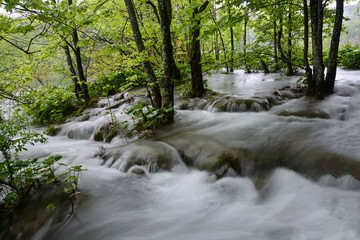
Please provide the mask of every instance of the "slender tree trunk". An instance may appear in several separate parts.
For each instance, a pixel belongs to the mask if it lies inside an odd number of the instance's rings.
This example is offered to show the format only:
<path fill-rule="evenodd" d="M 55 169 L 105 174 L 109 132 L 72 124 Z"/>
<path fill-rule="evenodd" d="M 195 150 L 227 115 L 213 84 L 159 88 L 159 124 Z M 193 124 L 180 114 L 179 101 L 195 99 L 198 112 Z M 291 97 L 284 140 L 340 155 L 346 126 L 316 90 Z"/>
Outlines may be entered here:
<path fill-rule="evenodd" d="M 219 44 L 218 37 L 218 33 L 216 30 L 215 35 L 215 57 L 216 61 L 219 61 L 220 57 L 219 52 Z"/>
<path fill-rule="evenodd" d="M 276 19 L 274 22 L 274 56 L 275 66 L 275 70 L 278 71 L 279 69 L 278 60 L 277 45 L 277 30 Z"/>
<path fill-rule="evenodd" d="M 251 73 L 251 71 L 248 65 L 247 64 L 247 25 L 248 21 L 246 16 L 245 18 L 244 23 L 244 27 L 243 44 L 244 61 L 245 69 L 245 73 Z"/>
<path fill-rule="evenodd" d="M 315 95 L 315 91 L 316 85 L 312 77 L 312 70 L 310 67 L 308 59 L 309 39 L 309 34 L 308 36 L 309 30 L 308 10 L 308 6 L 307 1 L 309 0 L 304 0 L 303 2 L 304 22 L 304 44 L 303 55 L 304 67 L 306 72 L 306 76 L 308 88 L 308 95 L 314 96 Z"/>
<path fill-rule="evenodd" d="M 234 37 L 233 28 L 231 25 L 230 30 L 230 38 L 231 42 L 230 40 L 231 45 L 230 60 L 229 68 L 230 72 L 233 72 L 234 70 Z M 231 16 L 231 11 L 229 6 L 228 13 L 230 19 Z"/>
<path fill-rule="evenodd" d="M 264 71 L 264 73 L 268 74 L 269 72 L 270 74 L 270 71 L 267 66 L 265 62 L 262 60 L 260 60 L 262 66 Z"/>
<path fill-rule="evenodd" d="M 337 61 L 338 51 L 340 40 L 341 31 L 344 8 L 344 0 L 337 0 L 336 3 L 336 13 L 335 20 L 331 42 L 329 57 L 327 68 L 327 72 L 325 82 L 325 94 L 329 94 L 333 93 L 335 81 L 337 66 Z"/>
<path fill-rule="evenodd" d="M 219 48 L 220 50 L 219 46 L 218 37 L 218 33 L 219 32 L 215 31 L 215 57 L 216 61 L 219 61 L 220 57 L 219 56 Z M 213 0 L 213 4 L 214 10 L 213 8 L 214 14 L 213 19 L 214 17 L 214 22 L 216 23 L 217 16 L 216 13 L 216 0 Z"/>
<path fill-rule="evenodd" d="M 157 79 L 150 62 L 147 60 L 143 60 L 142 63 L 144 69 L 149 80 L 150 86 L 150 96 L 153 107 L 156 108 L 160 109 L 161 107 L 162 100 L 159 86 L 157 82 Z M 132 0 L 124 0 L 127 10 L 132 28 L 133 36 L 135 40 L 139 53 L 140 53 L 146 50 L 144 45 L 136 16 L 136 14 Z"/>
<path fill-rule="evenodd" d="M 162 39 L 163 66 L 163 76 L 161 84 L 162 88 L 162 97 L 163 95 L 162 108 L 164 112 L 166 124 L 171 124 L 174 120 L 174 110 L 166 111 L 174 107 L 174 86 L 173 71 L 174 67 L 173 48 L 171 40 L 171 34 L 170 30 L 172 9 L 171 8 L 171 0 L 158 0 L 158 8 L 159 14 Z"/>
<path fill-rule="evenodd" d="M 288 72 L 287 70 L 287 75 L 290 76 L 294 75 L 294 72 L 292 64 L 292 19 L 291 6 L 289 7 L 288 22 L 288 47 L 287 66 Z"/>
<path fill-rule="evenodd" d="M 69 47 L 68 45 L 62 47 L 64 50 L 66 56 L 68 67 L 72 77 L 71 76 L 74 87 L 74 92 L 77 99 L 80 100 L 80 94 L 81 96 L 82 89 L 79 83 L 73 63 L 70 52 Z"/>
<path fill-rule="evenodd" d="M 219 34 L 222 45 L 223 50 L 224 54 L 225 63 L 226 71 L 229 72 L 229 69 L 227 57 L 226 50 L 224 42 L 221 31 L 220 29 L 217 29 Z"/>
<path fill-rule="evenodd" d="M 200 41 L 196 38 L 198 38 L 200 34 L 200 21 L 197 21 L 196 25 L 192 32 L 192 37 L 190 54 L 191 76 L 191 97 L 201 97 L 204 93 L 204 89 L 202 72 L 201 59 Z"/>
<path fill-rule="evenodd" d="M 312 41 L 313 65 L 313 78 L 315 82 L 315 89 L 309 91 L 315 92 L 315 96 L 321 100 L 324 96 L 324 68 L 322 51 L 323 47 L 322 41 L 323 19 L 323 15 L 322 0 L 310 0 L 311 26 Z"/>
<path fill-rule="evenodd" d="M 191 33 L 191 41 L 190 54 L 191 76 L 191 97 L 199 97 L 203 96 L 205 90 L 204 89 L 201 61 L 201 55 L 200 40 L 198 39 L 200 35 L 200 20 L 196 20 L 196 15 L 203 12 L 207 6 L 209 2 L 210 1 L 206 1 L 199 9 L 196 7 L 193 12 L 194 26 Z"/>
<path fill-rule="evenodd" d="M 86 81 L 85 75 L 83 69 L 81 55 L 81 51 L 79 46 L 78 45 L 78 41 L 79 41 L 76 27 L 75 26 L 72 32 L 72 36 L 74 48 L 74 51 L 76 62 L 77 71 L 79 79 L 79 83 L 81 87 L 81 93 L 82 97 L 85 101 L 87 104 L 90 100 L 90 95 L 89 97 L 88 87 Z M 72 0 L 68 0 L 68 4 L 70 7 L 73 3 Z"/>
<path fill-rule="evenodd" d="M 278 34 L 277 41 L 278 49 L 280 54 L 281 60 L 286 63 L 287 67 L 287 75 L 290 76 L 294 74 L 293 71 L 291 60 L 290 61 L 289 56 L 285 56 L 284 52 L 283 52 L 281 40 L 283 35 L 282 17 L 281 16 L 280 21 Z M 291 47 L 291 38 L 290 41 L 288 39 L 288 48 L 290 48 L 289 45 L 289 43 Z M 291 56 L 291 48 L 290 51 L 290 58 Z"/>

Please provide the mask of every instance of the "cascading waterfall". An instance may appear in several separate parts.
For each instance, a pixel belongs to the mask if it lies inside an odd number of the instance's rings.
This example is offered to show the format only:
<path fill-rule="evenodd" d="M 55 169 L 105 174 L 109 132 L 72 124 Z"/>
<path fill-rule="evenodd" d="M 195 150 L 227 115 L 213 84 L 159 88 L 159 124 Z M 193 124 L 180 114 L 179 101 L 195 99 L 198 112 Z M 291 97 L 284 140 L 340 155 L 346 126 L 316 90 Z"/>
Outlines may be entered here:
<path fill-rule="evenodd" d="M 56 136 L 50 137 L 46 145 L 32 146 L 19 157 L 28 158 L 60 154 L 66 164 L 82 165 L 88 170 L 83 173 L 79 184 L 82 194 L 77 198 L 76 214 L 61 223 L 50 220 L 40 226 L 28 239 L 111 240 L 117 239 L 146 240 L 239 239 L 260 240 L 319 239 L 350 240 L 360 239 L 359 221 L 360 200 L 360 71 L 346 71 L 339 69 L 335 94 L 322 101 L 315 101 L 299 95 L 292 97 L 286 87 L 295 83 L 297 78 L 281 77 L 277 74 L 244 74 L 242 70 L 231 74 L 213 74 L 208 80 L 209 88 L 220 93 L 220 97 L 210 97 L 206 99 L 179 100 L 177 106 L 177 110 L 175 123 L 171 126 L 159 129 L 152 137 L 138 141 L 125 140 L 118 136 L 109 143 L 92 141 L 94 134 L 104 123 L 110 122 L 106 102 L 116 105 L 116 100 L 103 100 L 103 105 L 91 110 L 83 120 L 67 122 Z M 112 110 L 113 116 L 122 121 L 130 118 L 120 113 L 132 103 L 126 103 Z M 214 110 L 218 103 L 225 103 L 225 111 Z M 221 94 L 237 100 L 241 104 L 235 105 Z M 23 216 L 26 221 L 37 219 L 36 215 Z M 254 102 L 244 107 L 239 99 Z M 262 108 L 261 102 L 268 104 L 268 108 Z M 67 138 L 72 130 L 75 138 Z M 19 228 L 17 232 L 26 232 L 26 228 Z M 269 98 L 276 99 L 271 104 Z M 42 214 L 39 209 L 35 214 Z"/>

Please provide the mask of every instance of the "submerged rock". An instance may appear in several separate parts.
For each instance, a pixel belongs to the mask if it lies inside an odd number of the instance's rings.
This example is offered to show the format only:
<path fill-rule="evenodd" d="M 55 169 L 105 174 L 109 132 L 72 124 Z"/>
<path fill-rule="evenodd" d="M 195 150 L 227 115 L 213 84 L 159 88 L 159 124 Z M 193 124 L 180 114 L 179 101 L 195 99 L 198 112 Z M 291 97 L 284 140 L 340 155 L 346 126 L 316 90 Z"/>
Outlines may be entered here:
<path fill-rule="evenodd" d="M 58 135 L 58 134 L 61 130 L 61 126 L 56 126 L 52 125 L 48 127 L 44 132 L 46 135 L 50 136 L 54 136 Z"/>
<path fill-rule="evenodd" d="M 156 141 L 140 141 L 142 142 L 133 143 L 125 146 L 121 146 L 117 148 L 108 149 L 104 155 L 105 165 L 112 167 L 117 168 L 127 173 L 131 167 L 136 166 L 142 166 L 146 167 L 149 172 L 155 172 L 161 170 L 171 170 L 175 166 L 179 164 L 184 166 L 181 158 L 178 152 L 174 148 L 167 144 L 162 142 Z"/>
<path fill-rule="evenodd" d="M 118 135 L 118 127 L 116 124 L 112 123 L 108 123 L 104 125 L 94 134 L 93 140 L 94 138 L 94 141 L 100 141 L 111 142 L 111 141 L 114 137 Z"/>
<path fill-rule="evenodd" d="M 292 116 L 308 118 L 315 118 L 330 119 L 330 115 L 327 113 L 323 111 L 316 109 L 298 109 L 300 110 L 292 111 L 286 110 L 278 112 L 276 112 L 277 115 L 282 116 Z"/>

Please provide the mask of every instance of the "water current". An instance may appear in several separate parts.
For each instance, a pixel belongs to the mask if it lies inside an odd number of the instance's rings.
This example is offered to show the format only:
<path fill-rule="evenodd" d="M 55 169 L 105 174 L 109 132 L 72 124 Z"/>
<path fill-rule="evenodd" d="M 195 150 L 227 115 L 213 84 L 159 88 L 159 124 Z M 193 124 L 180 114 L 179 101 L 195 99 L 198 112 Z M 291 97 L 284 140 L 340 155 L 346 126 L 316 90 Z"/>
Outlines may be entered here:
<path fill-rule="evenodd" d="M 96 130 L 103 124 L 109 121 L 109 115 L 104 115 L 104 105 L 114 103 L 114 99 L 102 99 L 98 108 L 89 111 L 87 121 L 73 121 L 65 124 L 57 136 L 49 137 L 48 144 L 31 147 L 22 157 L 27 158 L 61 154 L 65 164 L 81 165 L 88 170 L 82 174 L 79 186 L 82 193 L 77 199 L 76 213 L 58 224 L 50 217 L 30 239 L 105 240 L 189 240 L 196 239 L 219 240 L 241 239 L 256 240 L 353 240 L 360 239 L 360 176 L 358 163 L 360 156 L 360 71 L 347 71 L 339 69 L 336 84 L 336 93 L 322 101 L 317 101 L 304 97 L 286 97 L 284 92 L 276 92 L 294 84 L 299 77 L 288 77 L 277 74 L 245 74 L 240 70 L 230 74 L 215 73 L 208 77 L 208 88 L 221 94 L 220 98 L 190 100 L 178 97 L 175 124 L 159 130 L 152 137 L 135 143 L 116 136 L 110 143 L 96 142 L 91 140 Z M 129 117 L 120 113 L 130 104 L 126 103 L 112 111 L 118 119 L 124 120 Z M 217 102 L 226 102 L 226 106 L 221 108 Z M 271 103 L 269 96 L 279 104 Z"/>

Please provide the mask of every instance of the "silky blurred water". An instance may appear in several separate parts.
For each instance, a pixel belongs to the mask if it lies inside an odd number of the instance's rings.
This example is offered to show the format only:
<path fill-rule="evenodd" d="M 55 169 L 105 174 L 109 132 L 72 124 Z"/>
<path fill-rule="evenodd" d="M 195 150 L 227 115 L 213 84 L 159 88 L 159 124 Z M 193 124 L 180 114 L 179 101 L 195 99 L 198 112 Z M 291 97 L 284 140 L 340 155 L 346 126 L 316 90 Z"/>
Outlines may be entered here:
<path fill-rule="evenodd" d="M 326 174 L 315 181 L 288 169 L 278 168 L 273 171 L 264 185 L 259 190 L 248 177 L 224 177 L 218 181 L 214 174 L 184 166 L 177 150 L 169 143 L 188 144 L 204 149 L 198 155 L 209 153 L 217 147 L 250 149 L 257 152 L 287 154 L 306 152 L 310 154 L 315 150 L 321 149 L 343 155 L 360 161 L 360 71 L 347 71 L 339 69 L 336 86 L 336 93 L 321 102 L 303 98 L 291 100 L 268 111 L 227 113 L 213 112 L 202 110 L 177 110 L 176 121 L 172 127 L 161 130 L 154 136 L 154 140 L 168 142 L 160 147 L 168 152 L 167 157 L 172 158 L 174 165 L 170 171 L 160 170 L 155 173 L 142 168 L 145 174 L 139 175 L 121 171 L 120 162 L 126 160 L 123 154 L 115 160 L 120 163 L 111 165 L 105 163 L 98 155 L 104 149 L 111 153 L 121 147 L 129 152 L 126 156 L 131 156 L 136 149 L 145 149 L 145 144 L 138 148 L 117 137 L 110 143 L 95 142 L 91 140 L 94 133 L 102 123 L 109 121 L 108 116 L 103 116 L 104 110 L 100 108 L 94 111 L 87 122 L 68 122 L 57 137 L 50 137 L 47 144 L 29 148 L 23 157 L 45 157 L 51 154 L 59 154 L 63 156 L 62 161 L 67 164 L 81 165 L 88 170 L 82 174 L 80 185 L 81 193 L 75 215 L 62 224 L 53 226 L 43 226 L 32 239 L 111 240 L 115 239 L 130 240 L 206 239 L 211 240 L 239 239 L 260 240 L 317 240 L 321 239 L 334 240 L 351 240 L 360 239 L 360 183 L 349 174 L 338 179 Z M 273 74 L 264 75 L 260 73 L 245 75 L 241 70 L 231 74 L 213 74 L 208 80 L 209 88 L 222 93 L 249 98 L 269 94 L 279 88 L 297 82 L 295 77 L 289 78 Z M 294 116 L 280 116 L 278 112 L 309 108 L 325 111 L 330 117 L 326 119 Z M 67 133 L 78 128 L 77 139 L 67 139 Z M 119 119 L 129 119 L 121 113 L 122 108 L 113 111 Z"/>

